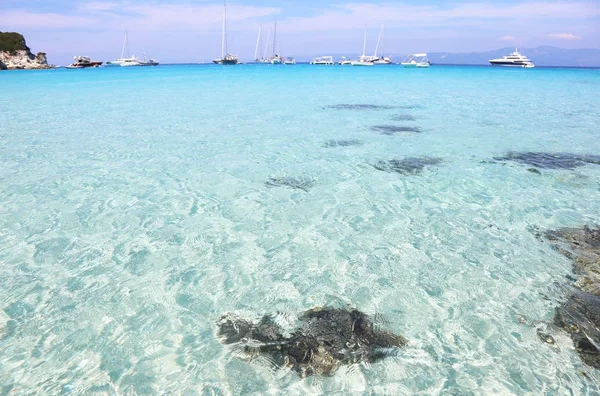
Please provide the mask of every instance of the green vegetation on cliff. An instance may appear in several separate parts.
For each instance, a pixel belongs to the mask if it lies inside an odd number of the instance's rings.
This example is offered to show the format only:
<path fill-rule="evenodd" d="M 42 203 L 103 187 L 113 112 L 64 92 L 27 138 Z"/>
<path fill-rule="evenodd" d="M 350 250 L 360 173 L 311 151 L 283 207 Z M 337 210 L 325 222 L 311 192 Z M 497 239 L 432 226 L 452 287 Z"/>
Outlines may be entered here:
<path fill-rule="evenodd" d="M 26 44 L 24 37 L 20 34 L 15 32 L 0 32 L 0 51 L 7 51 L 12 53 L 16 51 L 22 50 L 29 51 L 29 49 Z"/>

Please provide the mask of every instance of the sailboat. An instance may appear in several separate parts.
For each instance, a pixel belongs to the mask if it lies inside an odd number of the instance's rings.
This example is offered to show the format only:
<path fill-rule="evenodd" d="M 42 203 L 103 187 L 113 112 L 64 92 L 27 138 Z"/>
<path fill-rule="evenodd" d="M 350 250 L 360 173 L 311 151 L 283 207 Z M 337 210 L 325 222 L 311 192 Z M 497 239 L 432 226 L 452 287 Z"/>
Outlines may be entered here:
<path fill-rule="evenodd" d="M 372 66 L 374 65 L 371 57 L 367 56 L 365 52 L 366 52 L 366 34 L 367 32 L 365 27 L 363 46 L 363 49 L 362 54 L 357 61 L 351 61 L 351 65 L 354 66 Z"/>
<path fill-rule="evenodd" d="M 229 54 L 227 51 L 227 42 L 226 19 L 226 1 L 224 0 L 223 26 L 222 35 L 222 51 L 221 58 L 213 59 L 214 64 L 230 65 L 234 65 L 238 63 L 238 57 L 234 55 Z"/>
<path fill-rule="evenodd" d="M 373 59 L 373 63 L 377 65 L 382 64 L 392 64 L 391 58 L 387 58 L 383 56 L 383 42 L 384 30 L 384 26 L 382 23 L 380 33 L 377 44 L 374 54 L 372 58 Z M 378 50 L 380 50 L 380 55 L 378 55 Z"/>
<path fill-rule="evenodd" d="M 115 61 L 109 61 L 104 64 L 107 66 L 139 66 L 140 64 L 139 60 L 134 56 L 130 56 L 129 50 L 128 39 L 128 33 L 125 29 L 125 36 L 122 48 L 121 57 Z M 126 51 L 127 53 L 127 58 L 124 57 Z"/>
<path fill-rule="evenodd" d="M 273 54 L 271 58 L 270 59 L 270 63 L 273 64 L 281 64 L 284 62 L 279 54 L 277 54 L 276 45 L 277 27 L 277 23 L 276 21 L 274 27 L 273 48 Z"/>

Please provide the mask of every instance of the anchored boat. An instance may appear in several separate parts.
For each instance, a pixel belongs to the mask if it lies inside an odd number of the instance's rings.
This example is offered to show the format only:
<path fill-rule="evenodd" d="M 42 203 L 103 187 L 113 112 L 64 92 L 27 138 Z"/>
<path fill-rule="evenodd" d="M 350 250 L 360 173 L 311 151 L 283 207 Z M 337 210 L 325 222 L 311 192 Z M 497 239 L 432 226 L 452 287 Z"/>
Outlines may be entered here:
<path fill-rule="evenodd" d="M 71 69 L 78 69 L 94 67 L 99 67 L 101 66 L 103 62 L 99 61 L 92 61 L 89 57 L 83 56 L 75 56 L 74 58 L 75 62 L 66 66 L 66 68 Z"/>
<path fill-rule="evenodd" d="M 221 58 L 213 59 L 214 64 L 229 65 L 234 65 L 238 63 L 238 56 L 229 54 L 227 50 L 227 41 L 226 18 L 226 1 L 224 0 L 223 24 L 222 35 L 222 53 Z"/>
<path fill-rule="evenodd" d="M 497 66 L 520 67 L 527 68 L 531 68 L 535 67 L 532 61 L 525 56 L 519 53 L 517 48 L 512 54 L 497 59 L 493 59 L 489 61 L 492 65 Z"/>
<path fill-rule="evenodd" d="M 428 61 L 426 53 L 420 53 L 418 54 L 409 54 L 406 58 L 401 64 L 403 67 L 414 68 L 427 68 L 430 66 L 430 62 Z"/>

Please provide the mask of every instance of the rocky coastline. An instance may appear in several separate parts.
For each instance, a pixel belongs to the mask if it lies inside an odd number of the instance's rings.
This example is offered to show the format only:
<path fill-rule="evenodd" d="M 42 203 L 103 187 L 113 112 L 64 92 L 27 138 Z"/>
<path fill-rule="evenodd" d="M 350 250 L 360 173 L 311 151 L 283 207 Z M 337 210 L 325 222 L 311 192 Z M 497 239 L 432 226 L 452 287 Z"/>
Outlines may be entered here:
<path fill-rule="evenodd" d="M 46 54 L 42 52 L 38 52 L 35 56 L 31 51 L 29 47 L 27 47 L 25 39 L 21 34 L 13 32 L 0 32 L 0 70 L 23 69 L 47 69 L 54 68 L 54 66 L 48 64 Z"/>

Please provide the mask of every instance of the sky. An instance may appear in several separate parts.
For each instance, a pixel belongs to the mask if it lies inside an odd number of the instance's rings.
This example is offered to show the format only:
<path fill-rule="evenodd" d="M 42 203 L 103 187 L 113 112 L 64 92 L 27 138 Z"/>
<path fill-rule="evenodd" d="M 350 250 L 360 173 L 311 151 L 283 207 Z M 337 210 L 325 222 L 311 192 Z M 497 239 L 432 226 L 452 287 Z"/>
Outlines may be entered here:
<path fill-rule="evenodd" d="M 414 52 L 472 52 L 492 50 L 505 47 L 532 47 L 548 45 L 564 48 L 600 48 L 600 0 L 542 1 L 499 0 L 486 2 L 459 0 L 448 2 L 425 0 L 227 0 L 228 50 L 243 60 L 251 60 L 254 56 L 259 29 L 262 24 L 263 43 L 277 20 L 277 46 L 282 55 L 306 59 L 319 55 L 358 54 L 362 51 L 364 29 L 367 29 L 367 54 L 374 51 L 381 27 L 385 26 L 383 44 L 385 54 L 403 54 Z M 165 63 L 204 62 L 221 55 L 222 2 L 203 0 L 132 0 L 126 1 L 44 0 L 0 0 L 0 31 L 16 31 L 22 33 L 33 52 L 46 51 L 50 64 L 68 64 L 74 55 L 86 55 L 102 61 L 120 58 L 125 31 L 128 31 L 130 53 L 140 56 L 144 53 Z"/>

